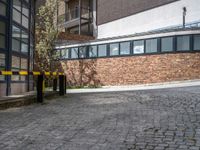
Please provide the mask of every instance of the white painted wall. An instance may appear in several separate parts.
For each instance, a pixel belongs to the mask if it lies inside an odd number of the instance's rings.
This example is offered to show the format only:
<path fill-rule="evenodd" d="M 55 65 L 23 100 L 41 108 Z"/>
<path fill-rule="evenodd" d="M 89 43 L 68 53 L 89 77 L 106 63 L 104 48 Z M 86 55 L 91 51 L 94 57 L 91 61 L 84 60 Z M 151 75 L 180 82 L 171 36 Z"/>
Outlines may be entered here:
<path fill-rule="evenodd" d="M 159 7 L 143 12 L 130 16 L 120 19 L 107 23 L 98 26 L 98 34 L 97 38 L 99 39 L 112 37 L 128 35 L 149 31 L 157 29 L 162 28 L 173 26 L 182 25 L 183 19 L 183 7 L 186 7 L 187 9 L 186 23 L 191 23 L 196 21 L 200 21 L 200 0 L 181 0 L 176 2 L 172 3 Z"/>

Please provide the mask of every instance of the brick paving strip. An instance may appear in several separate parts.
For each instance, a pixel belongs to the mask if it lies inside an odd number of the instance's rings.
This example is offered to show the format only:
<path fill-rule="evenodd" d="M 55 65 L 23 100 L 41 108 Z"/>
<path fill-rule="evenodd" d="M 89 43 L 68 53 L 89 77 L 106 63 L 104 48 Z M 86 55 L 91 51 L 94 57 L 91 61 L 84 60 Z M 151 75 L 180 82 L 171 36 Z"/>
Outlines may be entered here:
<path fill-rule="evenodd" d="M 147 150 L 200 150 L 200 86 L 193 87 L 177 88 L 153 90 L 120 92 L 98 93 L 74 94 L 69 94 L 65 97 L 56 98 L 54 101 L 47 101 L 46 105 L 36 104 L 25 107 L 15 108 L 0 111 L 0 150 L 46 150 L 138 150 L 142 149 Z"/>

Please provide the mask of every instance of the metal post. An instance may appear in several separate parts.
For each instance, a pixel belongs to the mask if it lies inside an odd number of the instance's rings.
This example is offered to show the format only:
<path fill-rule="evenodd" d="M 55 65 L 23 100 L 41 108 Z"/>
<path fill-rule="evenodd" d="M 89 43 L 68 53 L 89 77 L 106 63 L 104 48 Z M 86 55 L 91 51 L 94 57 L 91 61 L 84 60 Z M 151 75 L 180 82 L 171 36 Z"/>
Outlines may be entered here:
<path fill-rule="evenodd" d="M 53 91 L 57 91 L 57 76 L 54 80 L 53 78 Z"/>
<path fill-rule="evenodd" d="M 81 35 L 81 31 L 82 17 L 82 0 L 79 0 L 79 35 Z"/>
<path fill-rule="evenodd" d="M 187 11 L 186 7 L 183 7 L 183 28 L 185 28 L 186 22 L 186 15 Z"/>
<path fill-rule="evenodd" d="M 38 75 L 37 84 L 37 102 L 39 103 L 43 103 L 43 94 L 44 96 L 43 91 L 43 86 L 44 76 L 42 75 Z"/>
<path fill-rule="evenodd" d="M 66 94 L 67 84 L 67 79 L 65 75 L 64 77 L 65 80 L 64 85 L 64 94 Z"/>
<path fill-rule="evenodd" d="M 64 92 L 64 88 L 65 90 L 64 85 L 64 75 L 59 75 L 59 94 L 60 96 L 64 96 L 65 95 Z"/>

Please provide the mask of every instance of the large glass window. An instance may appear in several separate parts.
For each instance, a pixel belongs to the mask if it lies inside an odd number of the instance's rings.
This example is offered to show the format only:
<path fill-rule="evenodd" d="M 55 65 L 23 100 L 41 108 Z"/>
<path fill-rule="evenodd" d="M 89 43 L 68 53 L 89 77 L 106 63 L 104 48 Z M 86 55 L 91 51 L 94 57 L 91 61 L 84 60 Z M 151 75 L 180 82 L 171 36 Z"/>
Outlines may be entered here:
<path fill-rule="evenodd" d="M 71 48 L 71 58 L 73 59 L 78 58 L 78 48 Z"/>
<path fill-rule="evenodd" d="M 162 38 L 161 41 L 161 51 L 164 52 L 169 52 L 173 51 L 173 37 L 165 37 L 167 38 Z"/>
<path fill-rule="evenodd" d="M 180 51 L 186 51 L 190 50 L 190 36 L 178 36 L 177 39 L 177 50 Z"/>
<path fill-rule="evenodd" d="M 97 46 L 89 46 L 89 57 L 93 58 L 91 57 L 97 57 Z"/>
<path fill-rule="evenodd" d="M 194 38 L 194 50 L 200 50 L 200 35 L 195 35 Z"/>
<path fill-rule="evenodd" d="M 4 3 L 0 2 L 0 15 L 5 16 L 6 16 L 6 5 Z"/>
<path fill-rule="evenodd" d="M 28 29 L 29 27 L 29 8 L 28 4 L 23 1 L 17 0 L 15 0 L 13 4 L 13 20 L 18 23 L 20 24 L 24 27 Z"/>
<path fill-rule="evenodd" d="M 103 57 L 107 56 L 107 45 L 99 45 L 98 48 L 98 57 Z"/>
<path fill-rule="evenodd" d="M 144 52 L 144 40 L 139 40 L 141 41 L 134 41 L 133 46 L 133 53 L 136 54 L 143 54 Z"/>
<path fill-rule="evenodd" d="M 146 40 L 146 53 L 153 53 L 157 52 L 157 39 L 149 39 L 151 40 Z"/>
<path fill-rule="evenodd" d="M 110 44 L 110 56 L 115 56 L 119 55 L 119 44 L 117 43 L 113 43 L 115 44 Z"/>
<path fill-rule="evenodd" d="M 129 55 L 130 53 L 130 51 L 131 47 L 130 49 L 131 43 L 129 42 L 122 42 L 124 43 L 120 43 L 120 55 Z"/>
<path fill-rule="evenodd" d="M 62 49 L 61 52 L 61 58 L 64 59 L 68 59 L 69 57 L 69 49 Z"/>
<path fill-rule="evenodd" d="M 86 58 L 87 56 L 87 47 L 86 46 L 84 47 L 80 47 L 79 50 L 79 58 Z"/>

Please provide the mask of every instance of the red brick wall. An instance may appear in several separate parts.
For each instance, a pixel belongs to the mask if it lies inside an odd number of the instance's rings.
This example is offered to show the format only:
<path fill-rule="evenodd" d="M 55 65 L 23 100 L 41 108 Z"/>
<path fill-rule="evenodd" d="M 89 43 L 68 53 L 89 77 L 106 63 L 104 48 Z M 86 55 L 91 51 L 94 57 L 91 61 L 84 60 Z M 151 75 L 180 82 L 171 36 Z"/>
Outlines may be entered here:
<path fill-rule="evenodd" d="M 161 82 L 174 81 L 186 80 L 193 79 L 200 79 L 200 53 L 179 53 L 175 54 L 150 55 L 142 56 L 132 56 L 128 57 L 108 58 L 100 58 L 92 60 L 93 59 L 83 60 L 76 60 L 62 61 L 62 65 L 67 75 L 68 84 L 73 85 L 94 85 L 92 84 L 99 85 L 129 85 Z"/>

